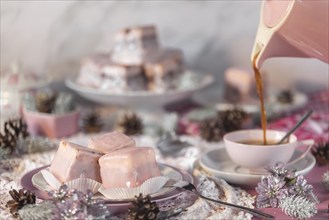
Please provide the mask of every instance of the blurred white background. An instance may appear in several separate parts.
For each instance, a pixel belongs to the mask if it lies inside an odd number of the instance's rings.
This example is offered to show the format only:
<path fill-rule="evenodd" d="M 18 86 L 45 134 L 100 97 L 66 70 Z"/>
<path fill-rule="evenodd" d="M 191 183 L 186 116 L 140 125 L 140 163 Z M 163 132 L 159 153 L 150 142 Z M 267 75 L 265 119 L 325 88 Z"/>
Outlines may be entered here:
<path fill-rule="evenodd" d="M 116 30 L 129 26 L 147 24 L 155 24 L 158 29 L 160 41 L 163 46 L 181 47 L 185 55 L 187 64 L 190 68 L 216 75 L 216 84 L 203 93 L 211 100 L 218 100 L 223 88 L 223 74 L 226 68 L 234 66 L 251 71 L 250 57 L 258 24 L 261 0 L 253 0 L 183 1 L 58 1 L 54 0 L 40 1 L 27 1 L 1 0 L 1 70 L 12 62 L 18 60 L 28 67 L 40 74 L 49 74 L 56 80 L 61 81 L 78 73 L 81 58 L 93 53 L 102 51 L 107 53 L 112 45 L 112 36 Z M 268 74 L 270 87 L 290 87 L 305 91 L 317 90 L 329 87 L 329 77 L 328 64 L 312 59 L 286 58 L 273 58 L 265 62 L 262 70 Z"/>

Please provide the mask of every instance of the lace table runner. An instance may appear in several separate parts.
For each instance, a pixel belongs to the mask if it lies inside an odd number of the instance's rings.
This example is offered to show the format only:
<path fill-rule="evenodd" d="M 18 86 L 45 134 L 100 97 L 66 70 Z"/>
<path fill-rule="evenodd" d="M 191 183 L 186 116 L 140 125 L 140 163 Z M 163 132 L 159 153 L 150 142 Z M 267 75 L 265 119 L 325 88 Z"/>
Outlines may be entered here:
<path fill-rule="evenodd" d="M 47 152 L 24 155 L 18 158 L 7 159 L 0 162 L 0 195 L 1 199 L 0 210 L 0 219 L 13 219 L 12 215 L 10 214 L 5 206 L 6 202 L 11 199 L 8 190 L 21 188 L 20 179 L 26 173 L 32 170 L 49 164 L 56 151 L 49 151 Z M 187 191 L 179 194 L 176 198 L 157 203 L 161 211 L 179 208 L 183 208 L 186 210 L 171 219 L 250 219 L 252 215 L 240 212 L 199 199 L 192 193 Z M 253 208 L 254 197 L 253 197 L 245 191 L 241 189 L 232 187 L 223 180 L 207 176 L 199 170 L 194 169 L 193 173 L 195 177 L 197 188 L 204 195 L 216 199 L 222 199 L 223 201 Z M 206 149 L 213 147 L 196 138 L 186 137 L 181 138 L 191 143 L 191 146 L 181 150 L 179 154 L 174 157 L 162 157 L 156 148 L 157 157 L 158 161 L 174 165 L 179 168 L 192 172 L 193 163 L 200 153 Z M 90 137 L 80 134 L 70 137 L 70 141 L 85 145 Z M 149 137 L 142 136 L 136 137 L 137 143 L 146 144 L 150 146 L 155 146 L 155 140 Z M 125 219 L 125 214 L 115 216 L 111 216 L 115 219 Z M 36 201 L 40 202 L 41 200 Z"/>

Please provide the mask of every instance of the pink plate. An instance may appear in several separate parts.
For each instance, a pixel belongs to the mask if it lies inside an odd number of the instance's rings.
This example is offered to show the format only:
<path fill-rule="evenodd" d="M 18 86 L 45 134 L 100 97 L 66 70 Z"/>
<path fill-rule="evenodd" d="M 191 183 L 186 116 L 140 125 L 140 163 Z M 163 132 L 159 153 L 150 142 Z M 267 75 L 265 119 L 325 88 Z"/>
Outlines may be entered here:
<path fill-rule="evenodd" d="M 21 183 L 22 187 L 29 190 L 35 194 L 38 198 L 46 200 L 50 198 L 45 191 L 42 191 L 38 189 L 33 185 L 32 181 L 32 177 L 41 170 L 44 169 L 50 165 L 48 165 L 33 170 L 25 174 L 21 179 Z M 113 214 L 123 212 L 127 210 L 131 204 L 128 202 L 124 202 L 108 201 L 107 204 L 110 210 Z M 176 197 L 182 193 L 182 191 L 177 189 L 157 197 L 154 197 L 154 201 L 157 202 L 162 202 Z M 193 183 L 193 177 L 187 172 L 173 167 L 168 165 L 165 165 L 170 167 L 178 172 L 182 175 L 184 181 L 191 182 Z"/>

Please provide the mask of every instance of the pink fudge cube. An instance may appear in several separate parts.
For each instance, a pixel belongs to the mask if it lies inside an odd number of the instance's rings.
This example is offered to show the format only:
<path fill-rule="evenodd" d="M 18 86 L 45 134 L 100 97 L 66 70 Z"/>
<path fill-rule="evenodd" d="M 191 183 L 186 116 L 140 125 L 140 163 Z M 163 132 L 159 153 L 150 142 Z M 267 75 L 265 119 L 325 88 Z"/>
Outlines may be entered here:
<path fill-rule="evenodd" d="M 95 150 L 89 149 L 85 147 L 65 141 L 61 141 L 57 152 L 50 166 L 50 171 L 60 182 L 64 183 L 69 181 L 80 177 L 84 177 L 89 178 L 101 182 L 100 171 L 100 167 L 98 162 L 99 158 L 104 154 Z"/>
<path fill-rule="evenodd" d="M 155 154 L 153 149 L 149 147 L 136 147 L 132 148 L 126 148 L 107 154 L 103 156 L 99 159 L 100 170 L 103 186 L 108 189 L 109 188 L 121 187 L 126 188 L 131 188 L 139 186 L 148 179 L 153 177 L 160 176 L 160 170 L 156 162 L 155 158 Z"/>
<path fill-rule="evenodd" d="M 115 131 L 112 132 L 108 133 L 107 133 L 103 135 L 93 138 L 90 139 L 88 145 L 89 148 L 97 150 L 104 153 L 108 153 L 122 148 L 131 147 L 135 147 L 136 143 L 134 139 L 119 132 Z"/>

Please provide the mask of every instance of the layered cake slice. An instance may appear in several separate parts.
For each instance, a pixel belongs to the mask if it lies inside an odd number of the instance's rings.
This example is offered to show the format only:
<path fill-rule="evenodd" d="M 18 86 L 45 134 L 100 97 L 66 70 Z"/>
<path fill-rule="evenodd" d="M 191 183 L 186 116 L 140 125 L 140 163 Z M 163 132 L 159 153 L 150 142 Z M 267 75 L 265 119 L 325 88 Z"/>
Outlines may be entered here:
<path fill-rule="evenodd" d="M 62 183 L 81 177 L 89 178 L 99 182 L 101 182 L 100 173 L 100 167 L 98 162 L 99 158 L 103 155 L 101 152 L 94 150 L 75 144 L 65 141 L 61 141 L 58 149 L 52 162 L 50 166 L 50 172 Z"/>
<path fill-rule="evenodd" d="M 151 54 L 159 49 L 159 45 L 155 26 L 139 26 L 135 27 L 127 28 L 117 32 L 114 37 L 114 45 L 113 50 L 111 54 L 113 61 L 119 63 L 127 65 L 141 65 L 148 54 Z"/>
<path fill-rule="evenodd" d="M 173 89 L 177 88 L 178 80 L 184 71 L 184 62 L 182 50 L 177 49 L 165 48 L 161 48 L 158 42 L 157 34 L 155 26 L 138 26 L 121 30 L 116 33 L 114 39 L 114 45 L 109 54 L 98 54 L 87 58 L 82 62 L 79 75 L 76 81 L 78 84 L 89 87 L 108 91 L 111 93 L 123 93 L 129 91 L 151 91 L 162 92 L 168 89 Z"/>
<path fill-rule="evenodd" d="M 177 87 L 178 81 L 179 78 L 184 71 L 184 65 L 183 54 L 181 50 L 177 49 L 164 49 L 166 50 L 159 51 L 153 56 L 149 57 L 145 60 L 144 67 L 144 71 L 148 81 L 148 89 L 152 91 L 163 91 Z"/>
<path fill-rule="evenodd" d="M 142 68 L 139 66 L 125 66 L 112 63 L 108 63 L 110 64 L 105 65 L 101 68 L 102 78 L 102 82 L 100 86 L 101 89 L 106 90 L 113 92 L 131 91 L 140 90 L 144 90 L 146 87 L 146 82 L 145 78 L 142 74 Z"/>
<path fill-rule="evenodd" d="M 119 132 L 115 131 L 109 133 L 107 133 L 97 137 L 89 139 L 88 148 L 94 149 L 103 153 L 109 153 L 123 148 L 130 147 L 135 147 L 136 143 L 134 139 Z"/>
<path fill-rule="evenodd" d="M 140 186 L 144 181 L 153 177 L 160 176 L 160 170 L 156 162 L 154 150 L 150 147 L 135 147 L 133 148 L 126 148 L 107 154 L 103 156 L 99 159 L 100 169 L 101 176 L 103 185 L 106 189 L 118 187 L 129 188 Z"/>
<path fill-rule="evenodd" d="M 81 63 L 80 71 L 77 80 L 76 80 L 78 84 L 89 87 L 96 88 L 100 88 L 102 83 L 102 74 L 101 70 L 103 66 L 111 62 L 108 54 L 96 54 L 91 56 L 84 59 Z"/>
<path fill-rule="evenodd" d="M 77 79 L 77 83 L 86 86 L 99 89 L 106 90 L 113 92 L 119 92 L 133 90 L 142 90 L 146 88 L 146 81 L 144 75 L 142 74 L 143 70 L 141 66 L 127 66 L 112 62 L 108 54 L 98 54 L 85 59 L 82 64 L 79 75 Z"/>

